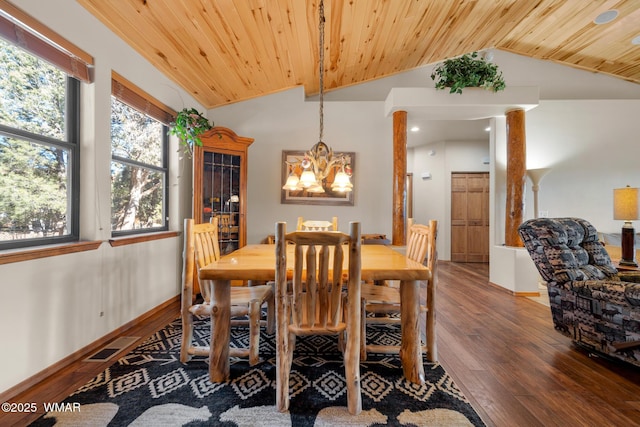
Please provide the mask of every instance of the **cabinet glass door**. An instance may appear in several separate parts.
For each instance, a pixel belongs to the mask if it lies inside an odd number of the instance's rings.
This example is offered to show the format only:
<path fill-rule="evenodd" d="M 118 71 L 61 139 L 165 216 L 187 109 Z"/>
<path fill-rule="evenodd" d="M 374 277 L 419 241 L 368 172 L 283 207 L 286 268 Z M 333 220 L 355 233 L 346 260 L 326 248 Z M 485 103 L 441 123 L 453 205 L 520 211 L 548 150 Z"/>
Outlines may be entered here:
<path fill-rule="evenodd" d="M 239 208 L 240 198 L 241 156 L 237 155 L 205 151 L 203 165 L 203 222 L 211 222 L 213 217 L 218 217 L 219 231 L 219 243 L 221 254 L 227 254 L 239 248 L 239 231 L 240 221 Z"/>

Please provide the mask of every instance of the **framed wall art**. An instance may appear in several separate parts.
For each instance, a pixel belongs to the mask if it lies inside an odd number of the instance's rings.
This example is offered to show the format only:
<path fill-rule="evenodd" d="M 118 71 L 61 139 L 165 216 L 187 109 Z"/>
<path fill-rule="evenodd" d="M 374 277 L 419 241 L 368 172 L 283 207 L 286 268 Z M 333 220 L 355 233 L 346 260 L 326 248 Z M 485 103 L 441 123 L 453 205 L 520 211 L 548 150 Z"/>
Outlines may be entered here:
<path fill-rule="evenodd" d="M 332 189 L 336 175 L 343 171 L 348 175 L 353 183 L 355 171 L 355 152 L 345 152 L 335 153 L 330 151 L 320 154 L 314 163 L 314 167 L 317 167 L 323 171 L 315 176 L 326 176 L 317 181 L 322 190 L 310 188 L 281 189 L 281 204 L 287 204 L 354 206 L 354 191 L 337 191 Z M 309 161 L 305 157 L 308 153 L 301 151 L 282 150 L 282 172 L 281 187 L 284 187 L 290 175 L 295 175 L 298 179 L 305 169 L 302 165 Z"/>

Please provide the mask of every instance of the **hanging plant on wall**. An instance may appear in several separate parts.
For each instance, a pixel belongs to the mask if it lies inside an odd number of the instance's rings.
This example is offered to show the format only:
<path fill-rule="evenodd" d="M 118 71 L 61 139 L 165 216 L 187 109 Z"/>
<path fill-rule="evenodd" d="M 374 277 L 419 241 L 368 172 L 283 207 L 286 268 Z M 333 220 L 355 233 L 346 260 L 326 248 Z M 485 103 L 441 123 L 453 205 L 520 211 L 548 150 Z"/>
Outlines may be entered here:
<path fill-rule="evenodd" d="M 446 60 L 435 68 L 430 77 L 434 80 L 436 89 L 442 89 L 449 88 L 450 93 L 462 93 L 462 89 L 466 87 L 480 87 L 495 92 L 504 90 L 506 86 L 502 76 L 502 72 L 498 70 L 498 65 L 487 61 L 476 52 L 471 52 L 458 57 Z"/>
<path fill-rule="evenodd" d="M 213 123 L 211 122 L 193 107 L 189 109 L 185 108 L 177 114 L 175 121 L 170 127 L 169 134 L 178 136 L 180 142 L 184 147 L 184 151 L 190 156 L 192 155 L 194 145 L 202 146 L 202 142 L 199 136 L 213 127 Z"/>

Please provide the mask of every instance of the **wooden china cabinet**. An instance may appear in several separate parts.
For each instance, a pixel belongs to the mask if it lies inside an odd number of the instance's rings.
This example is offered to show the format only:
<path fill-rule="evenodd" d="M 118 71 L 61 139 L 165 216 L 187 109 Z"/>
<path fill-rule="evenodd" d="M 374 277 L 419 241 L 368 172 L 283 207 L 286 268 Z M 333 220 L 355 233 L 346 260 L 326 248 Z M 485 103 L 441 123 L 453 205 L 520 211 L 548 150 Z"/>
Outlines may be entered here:
<path fill-rule="evenodd" d="M 254 139 L 237 135 L 230 129 L 223 127 L 215 127 L 200 136 L 203 146 L 194 146 L 193 183 L 193 215 L 195 223 L 210 222 L 213 217 L 218 217 L 219 229 L 219 245 L 222 256 L 246 245 L 246 235 L 247 149 Z"/>

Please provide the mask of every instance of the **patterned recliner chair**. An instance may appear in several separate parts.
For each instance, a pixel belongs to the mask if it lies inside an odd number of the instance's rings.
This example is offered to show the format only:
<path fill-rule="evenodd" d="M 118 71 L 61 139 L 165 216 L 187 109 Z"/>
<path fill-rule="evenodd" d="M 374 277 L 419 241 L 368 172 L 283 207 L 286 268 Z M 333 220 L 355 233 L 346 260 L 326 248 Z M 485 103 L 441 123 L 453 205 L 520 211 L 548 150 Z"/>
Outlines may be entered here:
<path fill-rule="evenodd" d="M 554 327 L 580 345 L 597 352 L 640 366 L 640 284 L 631 282 L 639 282 L 640 276 L 637 272 L 617 272 L 605 248 L 599 241 L 596 229 L 587 221 L 579 218 L 542 218 L 525 221 L 519 228 L 519 233 L 542 278 L 547 282 Z"/>

